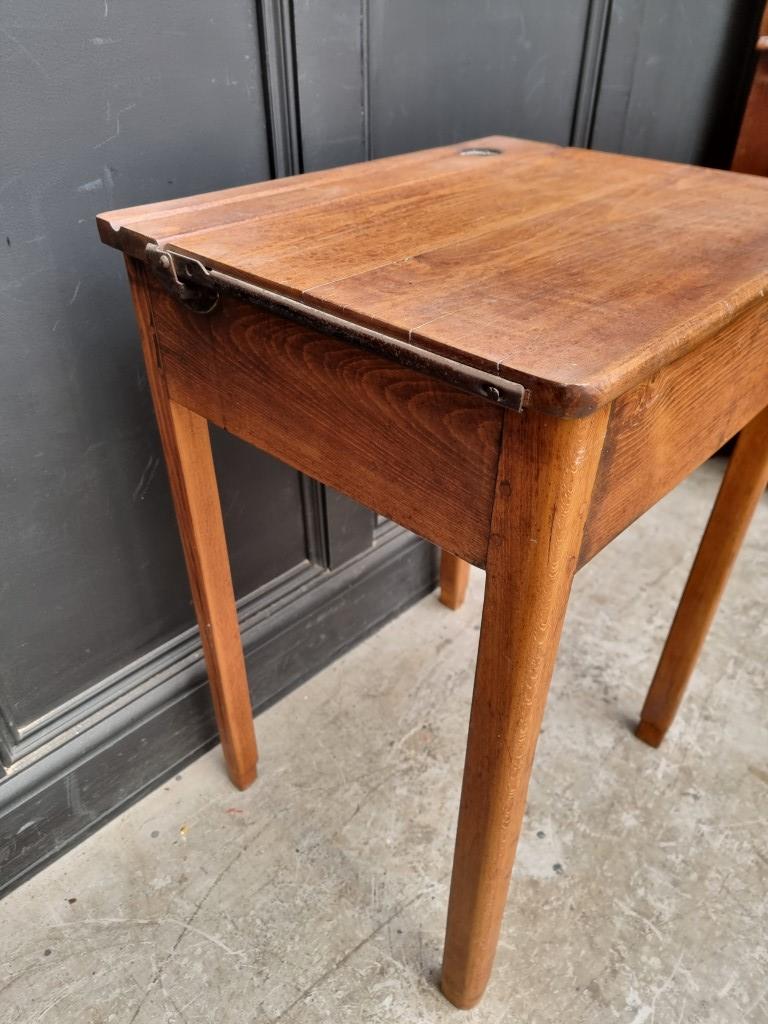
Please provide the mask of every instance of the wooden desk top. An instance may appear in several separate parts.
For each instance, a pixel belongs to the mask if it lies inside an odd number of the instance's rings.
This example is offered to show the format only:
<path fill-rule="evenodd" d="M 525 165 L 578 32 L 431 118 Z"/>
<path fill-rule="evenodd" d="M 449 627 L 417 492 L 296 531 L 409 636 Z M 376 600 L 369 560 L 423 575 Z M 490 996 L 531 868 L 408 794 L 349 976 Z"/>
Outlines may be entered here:
<path fill-rule="evenodd" d="M 525 386 L 530 406 L 558 415 L 581 416 L 619 395 L 725 327 L 756 302 L 768 302 L 768 179 L 495 136 L 473 142 L 103 214 L 98 220 L 102 240 L 140 258 L 148 242 L 193 256 L 207 266 L 342 318 Z M 471 154 L 479 148 L 499 151 L 489 155 Z"/>

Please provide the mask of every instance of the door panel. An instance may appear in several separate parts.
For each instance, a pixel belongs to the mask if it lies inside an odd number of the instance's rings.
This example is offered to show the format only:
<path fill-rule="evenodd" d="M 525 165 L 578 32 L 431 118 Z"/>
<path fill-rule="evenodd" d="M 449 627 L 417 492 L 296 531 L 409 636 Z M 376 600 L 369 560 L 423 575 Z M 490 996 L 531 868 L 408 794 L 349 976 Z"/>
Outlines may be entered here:
<path fill-rule="evenodd" d="M 266 127 L 261 99 L 253 12 L 244 0 L 225 0 L 214 14 L 180 0 L 160 4 L 68 6 L 66 18 L 53 18 L 51 6 L 38 0 L 6 3 L 3 16 L 10 35 L 0 35 L 0 95 L 3 142 L 3 343 L 0 347 L 0 405 L 3 417 L 3 528 L 0 533 L 3 586 L 0 668 L 3 717 L 18 730 L 90 690 L 100 680 L 192 624 L 189 596 L 121 261 L 98 244 L 93 216 L 102 209 L 227 186 L 270 174 Z"/>
<path fill-rule="evenodd" d="M 373 155 L 379 156 L 493 134 L 510 134 L 532 139 L 568 143 L 581 58 L 581 42 L 585 28 L 587 0 L 525 0 L 516 3 L 494 0 L 479 5 L 453 0 L 413 4 L 407 0 L 372 0 L 370 5 L 369 48 L 371 147 Z"/>
<path fill-rule="evenodd" d="M 739 61 L 743 60 L 742 41 L 748 33 L 749 19 L 748 4 L 723 3 L 719 0 L 681 0 L 673 5 L 664 0 L 614 0 L 605 53 L 592 142 L 594 148 L 682 162 L 705 163 L 721 150 L 717 120 L 732 102 L 731 92 L 739 82 Z M 732 134 L 727 121 L 718 126 L 727 138 Z M 730 122 L 738 120 L 731 113 Z"/>
<path fill-rule="evenodd" d="M 217 428 L 211 427 L 212 443 L 217 476 L 220 481 L 222 509 L 236 595 L 240 598 L 307 560 L 309 556 L 303 509 L 301 478 L 294 470 Z"/>

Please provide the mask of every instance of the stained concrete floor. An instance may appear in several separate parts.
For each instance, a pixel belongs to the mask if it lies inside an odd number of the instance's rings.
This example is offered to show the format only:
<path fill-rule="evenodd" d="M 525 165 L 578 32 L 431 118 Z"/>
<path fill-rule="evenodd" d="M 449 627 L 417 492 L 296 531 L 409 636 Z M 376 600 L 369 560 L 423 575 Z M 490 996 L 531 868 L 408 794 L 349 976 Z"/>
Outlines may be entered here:
<path fill-rule="evenodd" d="M 257 720 L 262 753 L 261 778 L 246 794 L 230 789 L 216 749 L 0 903 L 0 1020 L 6 1024 L 182 1024 L 419 1022 L 695 1024 L 768 1022 L 768 502 L 760 510 L 676 726 L 662 749 L 654 752 L 630 733 L 717 485 L 719 465 L 706 466 L 591 563 L 577 578 L 546 719 L 494 977 L 482 1006 L 465 1015 L 445 1003 L 436 987 L 483 581 L 474 573 L 467 605 L 452 615 L 430 596 Z"/>

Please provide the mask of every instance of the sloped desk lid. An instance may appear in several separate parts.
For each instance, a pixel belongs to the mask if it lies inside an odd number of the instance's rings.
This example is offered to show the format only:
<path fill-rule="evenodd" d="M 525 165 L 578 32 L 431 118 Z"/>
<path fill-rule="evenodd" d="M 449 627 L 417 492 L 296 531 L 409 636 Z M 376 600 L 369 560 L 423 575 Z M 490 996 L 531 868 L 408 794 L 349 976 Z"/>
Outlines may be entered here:
<path fill-rule="evenodd" d="M 725 327 L 755 303 L 768 302 L 768 179 L 501 137 L 491 138 L 102 214 L 97 220 L 102 241 L 143 260 L 159 249 L 192 257 L 208 269 L 271 292 L 278 307 L 282 298 L 356 329 L 368 330 L 523 387 L 529 405 L 557 415 L 581 416 L 614 398 Z"/>

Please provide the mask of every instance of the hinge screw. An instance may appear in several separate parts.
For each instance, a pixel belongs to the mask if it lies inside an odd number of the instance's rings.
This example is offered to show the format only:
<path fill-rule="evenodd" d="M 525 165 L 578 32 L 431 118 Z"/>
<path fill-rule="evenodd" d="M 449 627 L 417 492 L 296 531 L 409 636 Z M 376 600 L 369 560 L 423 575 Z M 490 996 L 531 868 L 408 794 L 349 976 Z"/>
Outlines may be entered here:
<path fill-rule="evenodd" d="M 170 258 L 167 254 L 161 254 L 159 261 L 161 266 L 166 269 L 170 267 L 171 263 Z"/>
<path fill-rule="evenodd" d="M 486 386 L 486 394 L 489 399 L 493 401 L 501 401 L 501 394 L 498 388 L 494 386 Z"/>

